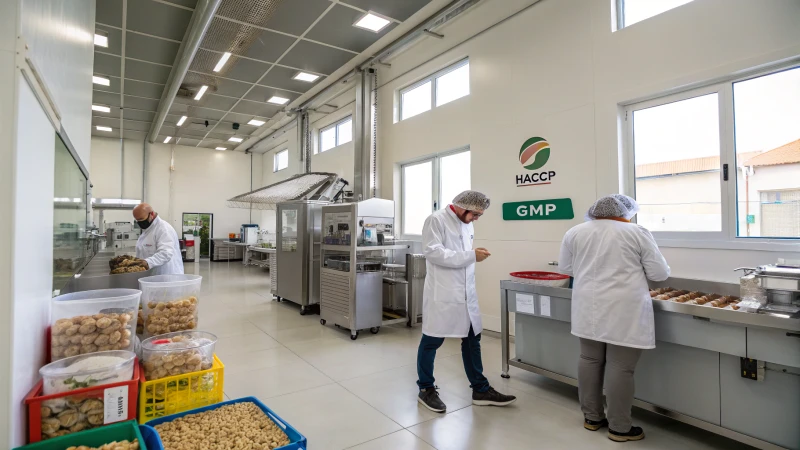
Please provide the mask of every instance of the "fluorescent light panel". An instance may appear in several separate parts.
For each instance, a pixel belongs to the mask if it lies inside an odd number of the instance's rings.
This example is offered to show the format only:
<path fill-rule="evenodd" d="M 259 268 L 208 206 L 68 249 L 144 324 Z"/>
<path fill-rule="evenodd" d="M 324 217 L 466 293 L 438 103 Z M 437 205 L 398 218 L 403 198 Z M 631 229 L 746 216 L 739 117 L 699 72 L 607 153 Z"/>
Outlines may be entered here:
<path fill-rule="evenodd" d="M 94 44 L 98 46 L 107 48 L 108 46 L 108 37 L 100 34 L 95 33 L 94 36 Z"/>
<path fill-rule="evenodd" d="M 264 121 L 253 119 L 248 122 L 248 125 L 257 126 L 261 126 L 265 124 L 265 121 Z"/>
<path fill-rule="evenodd" d="M 194 98 L 196 100 L 200 100 L 208 88 L 208 86 L 207 85 L 203 85 L 198 92 Z"/>
<path fill-rule="evenodd" d="M 92 79 L 93 83 L 105 86 L 109 86 L 111 81 L 107 78 L 97 76 L 93 76 Z"/>
<path fill-rule="evenodd" d="M 112 128 L 111 127 L 101 126 L 96 126 L 96 128 L 98 131 L 102 131 L 111 132 L 112 130 Z"/>
<path fill-rule="evenodd" d="M 313 82 L 319 78 L 319 75 L 312 74 L 304 72 L 298 72 L 293 78 L 293 79 L 306 82 Z"/>
<path fill-rule="evenodd" d="M 223 54 L 216 65 L 213 70 L 215 72 L 219 72 L 226 63 L 232 54 L 228 52 L 224 52 Z"/>
<path fill-rule="evenodd" d="M 232 137 L 228 139 L 230 140 L 228 141 L 235 142 L 239 143 L 243 141 L 243 139 L 241 138 L 236 137 Z"/>
<path fill-rule="evenodd" d="M 187 116 L 182 116 L 177 123 L 177 126 L 180 127 L 184 123 L 187 118 Z"/>
<path fill-rule="evenodd" d="M 276 96 L 274 96 L 267 100 L 267 102 L 275 104 L 283 105 L 289 101 L 289 99 Z"/>
<path fill-rule="evenodd" d="M 374 32 L 378 32 L 389 24 L 391 21 L 370 11 L 355 23 L 353 26 L 369 30 Z"/>
<path fill-rule="evenodd" d="M 228 149 L 224 147 L 223 147 L 216 147 L 215 149 L 219 151 L 224 151 Z"/>
<path fill-rule="evenodd" d="M 110 107 L 106 106 L 98 105 L 94 105 L 93 103 L 92 108 L 92 110 L 106 113 L 110 113 Z"/>
<path fill-rule="evenodd" d="M 172 138 L 172 136 L 168 136 L 164 139 L 163 143 L 164 142 L 165 144 L 170 142 Z"/>

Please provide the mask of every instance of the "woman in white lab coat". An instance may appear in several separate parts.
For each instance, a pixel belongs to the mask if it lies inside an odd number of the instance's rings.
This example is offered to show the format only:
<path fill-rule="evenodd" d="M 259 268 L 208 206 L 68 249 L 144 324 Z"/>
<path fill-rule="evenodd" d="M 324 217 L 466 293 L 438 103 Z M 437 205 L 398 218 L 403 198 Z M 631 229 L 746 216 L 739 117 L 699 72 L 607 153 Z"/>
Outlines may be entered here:
<path fill-rule="evenodd" d="M 610 439 L 619 442 L 644 439 L 642 428 L 632 426 L 631 409 L 634 396 L 634 370 L 643 349 L 655 348 L 654 316 L 647 280 L 662 281 L 669 277 L 670 269 L 650 232 L 643 227 L 629 221 L 639 210 L 638 204 L 631 197 L 615 194 L 600 199 L 588 210 L 586 222 L 570 229 L 563 239 L 559 261 L 559 270 L 574 277 L 571 310 L 572 334 L 580 338 L 581 353 L 578 374 L 580 404 L 585 417 L 584 428 L 594 431 L 608 425 Z M 608 407 L 607 420 L 603 407 L 604 372 Z"/>

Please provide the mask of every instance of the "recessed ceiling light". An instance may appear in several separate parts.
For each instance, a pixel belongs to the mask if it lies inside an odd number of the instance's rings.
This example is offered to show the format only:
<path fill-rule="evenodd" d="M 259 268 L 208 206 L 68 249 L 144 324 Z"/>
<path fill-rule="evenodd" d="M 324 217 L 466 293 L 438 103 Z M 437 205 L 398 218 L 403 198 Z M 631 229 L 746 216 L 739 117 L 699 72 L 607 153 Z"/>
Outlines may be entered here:
<path fill-rule="evenodd" d="M 105 86 L 109 86 L 111 81 L 107 78 L 97 76 L 93 76 L 92 79 L 93 83 Z"/>
<path fill-rule="evenodd" d="M 242 138 L 234 137 L 230 137 L 228 141 L 235 142 L 239 143 L 243 141 L 243 139 Z"/>
<path fill-rule="evenodd" d="M 199 90 L 194 99 L 199 101 L 209 87 L 207 85 L 203 85 Z"/>
<path fill-rule="evenodd" d="M 167 143 L 169 143 L 172 138 L 172 136 L 167 136 L 164 140 L 163 142 L 166 144 Z"/>
<path fill-rule="evenodd" d="M 101 126 L 96 126 L 96 128 L 98 131 L 102 131 L 111 132 L 112 130 L 112 128 L 111 127 Z"/>
<path fill-rule="evenodd" d="M 313 82 L 319 78 L 319 75 L 312 74 L 304 72 L 298 72 L 293 78 L 293 79 L 306 82 Z"/>
<path fill-rule="evenodd" d="M 266 101 L 270 103 L 283 105 L 289 101 L 289 99 L 276 96 L 274 96 L 269 99 Z"/>
<path fill-rule="evenodd" d="M 106 106 L 98 105 L 94 105 L 93 103 L 92 108 L 92 110 L 106 113 L 110 113 L 110 107 Z"/>
<path fill-rule="evenodd" d="M 359 19 L 353 26 L 365 29 L 375 32 L 378 32 L 389 24 L 391 21 L 370 11 Z"/>
<path fill-rule="evenodd" d="M 216 65 L 213 70 L 215 72 L 219 72 L 231 56 L 231 53 L 227 52 L 224 52 L 223 54 Z"/>
<path fill-rule="evenodd" d="M 257 126 L 261 126 L 265 124 L 265 121 L 257 120 L 258 119 L 253 119 L 248 122 L 248 125 Z"/>
<path fill-rule="evenodd" d="M 187 116 L 182 116 L 177 123 L 177 126 L 182 126 L 182 125 L 185 121 L 187 118 Z"/>
<path fill-rule="evenodd" d="M 94 45 L 96 45 L 102 47 L 108 47 L 108 36 L 102 34 L 96 33 L 94 35 Z"/>
<path fill-rule="evenodd" d="M 223 147 L 216 147 L 215 149 L 219 151 L 224 151 L 228 149 L 224 147 Z"/>

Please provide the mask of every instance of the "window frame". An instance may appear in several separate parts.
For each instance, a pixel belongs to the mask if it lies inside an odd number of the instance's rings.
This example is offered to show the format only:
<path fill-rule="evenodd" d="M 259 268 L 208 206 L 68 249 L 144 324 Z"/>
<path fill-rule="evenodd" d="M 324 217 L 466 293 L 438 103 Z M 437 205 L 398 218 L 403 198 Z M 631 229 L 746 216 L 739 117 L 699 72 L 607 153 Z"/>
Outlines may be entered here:
<path fill-rule="evenodd" d="M 339 143 L 339 130 L 338 126 L 348 121 L 351 121 L 351 128 L 353 127 L 352 120 L 352 114 L 350 114 L 320 129 L 317 134 L 317 141 L 318 143 L 315 154 L 327 152 L 336 149 L 341 146 L 348 143 L 353 141 L 352 136 L 350 141 L 343 143 Z M 329 149 L 323 150 L 322 147 L 322 134 L 331 129 L 335 129 L 335 145 Z"/>
<path fill-rule="evenodd" d="M 288 153 L 289 149 L 288 148 L 284 148 L 284 149 L 277 151 L 273 154 L 273 173 L 276 173 L 280 171 L 288 169 L 289 165 L 288 157 Z M 287 153 L 287 163 L 286 167 L 282 168 L 278 168 L 279 156 L 280 154 L 285 153 L 283 152 Z"/>
<path fill-rule="evenodd" d="M 410 117 L 408 119 L 418 116 L 439 107 L 436 103 L 438 79 L 448 74 L 469 64 L 469 57 L 466 57 L 440 70 L 401 88 L 397 92 L 397 97 L 398 111 L 397 122 L 404 121 L 403 114 L 403 95 L 408 92 L 425 84 L 431 81 L 431 105 L 430 109 Z M 470 94 L 463 96 L 442 105 L 443 106 L 470 95 Z"/>
<path fill-rule="evenodd" d="M 681 248 L 726 249 L 735 249 L 765 251 L 800 251 L 800 238 L 750 237 L 738 235 L 738 202 L 737 195 L 738 169 L 736 159 L 734 101 L 733 86 L 737 83 L 770 75 L 789 70 L 800 69 L 800 59 L 790 63 L 778 65 L 765 69 L 755 70 L 734 76 L 730 76 L 698 87 L 651 96 L 644 100 L 620 103 L 621 138 L 620 191 L 636 199 L 634 131 L 633 112 L 714 93 L 718 95 L 720 158 L 719 180 L 721 208 L 721 230 L 717 232 L 652 232 L 659 246 Z M 727 182 L 723 180 L 724 164 L 728 164 L 729 178 Z"/>
<path fill-rule="evenodd" d="M 613 30 L 614 32 L 622 30 L 630 25 L 626 25 L 625 20 L 625 0 L 614 0 L 615 13 L 614 16 L 615 21 Z M 685 4 L 676 6 L 667 10 L 639 21 L 631 25 L 642 22 L 658 16 L 667 12 L 685 5 Z M 690 0 L 689 3 L 690 3 L 695 0 Z"/>
<path fill-rule="evenodd" d="M 408 239 L 417 239 L 421 238 L 421 234 L 410 234 L 405 232 L 405 200 L 404 196 L 406 183 L 405 174 L 405 168 L 429 162 L 432 162 L 432 183 L 431 214 L 437 211 L 438 206 L 442 203 L 441 194 L 442 190 L 441 185 L 441 159 L 458 154 L 471 151 L 470 146 L 466 145 L 458 148 L 412 160 L 399 164 L 400 174 L 400 223 L 401 237 Z M 471 173 L 470 175 L 470 186 L 471 184 Z"/>

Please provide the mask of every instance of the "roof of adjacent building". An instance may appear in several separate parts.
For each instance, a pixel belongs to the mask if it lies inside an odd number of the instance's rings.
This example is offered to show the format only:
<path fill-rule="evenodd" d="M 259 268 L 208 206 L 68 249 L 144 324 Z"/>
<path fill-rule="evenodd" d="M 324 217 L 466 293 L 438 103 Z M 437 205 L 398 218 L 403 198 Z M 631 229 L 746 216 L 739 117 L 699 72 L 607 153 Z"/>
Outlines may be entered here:
<path fill-rule="evenodd" d="M 662 162 L 636 165 L 636 178 L 642 178 L 715 171 L 720 169 L 720 160 L 719 156 L 704 157 Z M 749 152 L 737 154 L 738 166 L 764 166 L 800 163 L 800 139 L 776 148 L 762 152 Z"/>

